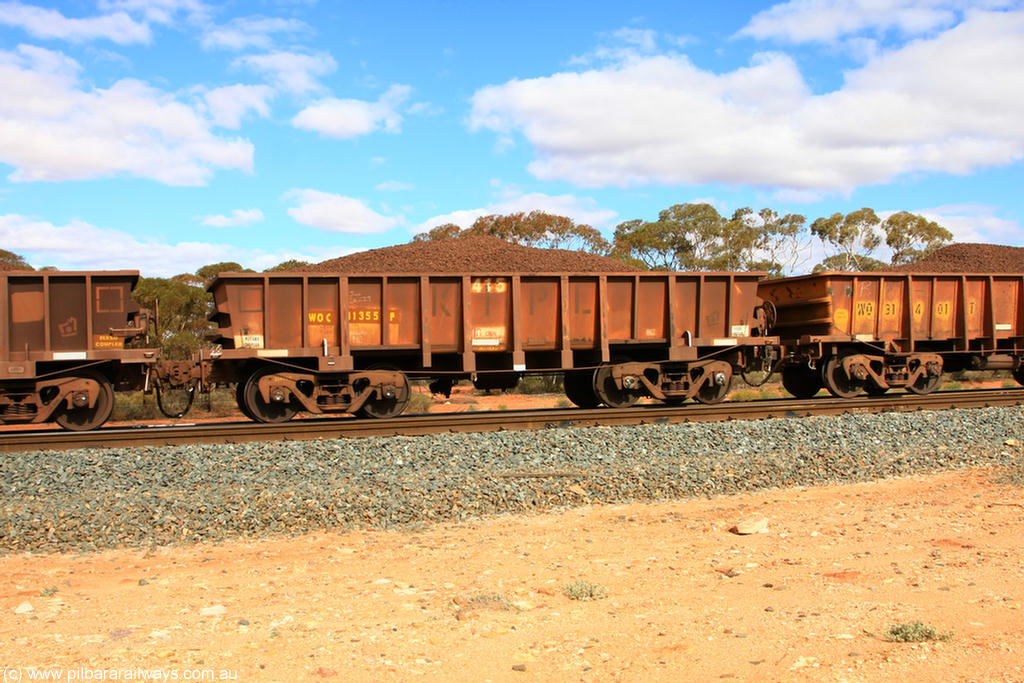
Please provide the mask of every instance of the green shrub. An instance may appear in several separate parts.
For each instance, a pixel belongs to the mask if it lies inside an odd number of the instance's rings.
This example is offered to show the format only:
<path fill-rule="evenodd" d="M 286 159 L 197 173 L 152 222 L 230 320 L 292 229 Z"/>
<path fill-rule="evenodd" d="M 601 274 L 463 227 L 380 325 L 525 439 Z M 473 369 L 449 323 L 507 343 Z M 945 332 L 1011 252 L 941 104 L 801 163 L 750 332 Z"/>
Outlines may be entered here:
<path fill-rule="evenodd" d="M 516 389 L 516 393 L 527 394 L 537 394 L 562 393 L 562 375 L 560 374 L 550 374 L 528 375 L 522 379 Z"/>
<path fill-rule="evenodd" d="M 885 639 L 891 642 L 908 642 L 913 643 L 937 640 L 946 641 L 950 640 L 953 635 L 951 631 L 940 635 L 934 628 L 919 621 L 895 624 L 890 626 L 885 635 Z"/>
<path fill-rule="evenodd" d="M 429 393 L 414 392 L 411 395 L 409 403 L 405 411 L 407 413 L 426 413 L 434 404 L 434 399 Z"/>
<path fill-rule="evenodd" d="M 576 600 L 597 600 L 607 597 L 607 591 L 603 586 L 580 579 L 564 587 L 563 592 L 569 599 Z"/>

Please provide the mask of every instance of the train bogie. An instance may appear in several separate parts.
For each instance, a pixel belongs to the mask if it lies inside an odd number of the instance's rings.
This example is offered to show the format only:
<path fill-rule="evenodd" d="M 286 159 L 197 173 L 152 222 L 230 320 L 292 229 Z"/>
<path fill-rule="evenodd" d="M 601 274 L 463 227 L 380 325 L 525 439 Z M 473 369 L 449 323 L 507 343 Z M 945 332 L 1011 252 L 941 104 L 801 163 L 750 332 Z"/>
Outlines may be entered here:
<path fill-rule="evenodd" d="M 775 306 L 777 319 L 772 329 L 781 339 L 786 351 L 783 383 L 796 396 L 812 395 L 822 386 L 836 396 L 849 397 L 864 391 L 878 395 L 893 387 L 924 395 L 937 388 L 943 372 L 965 369 L 1011 369 L 1020 381 L 1024 346 L 1024 274 L 945 274 L 877 272 L 855 273 L 829 272 L 762 282 L 758 295 Z"/>

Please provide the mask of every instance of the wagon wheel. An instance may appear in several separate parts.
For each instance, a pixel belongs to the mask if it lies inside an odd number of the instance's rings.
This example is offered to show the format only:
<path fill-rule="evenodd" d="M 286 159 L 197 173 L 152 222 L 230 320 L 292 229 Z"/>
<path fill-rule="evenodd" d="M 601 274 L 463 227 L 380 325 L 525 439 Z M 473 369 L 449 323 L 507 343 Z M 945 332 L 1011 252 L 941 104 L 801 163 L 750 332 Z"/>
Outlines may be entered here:
<path fill-rule="evenodd" d="M 293 418 L 298 411 L 289 403 L 265 402 L 259 391 L 258 384 L 261 378 L 275 374 L 275 368 L 270 366 L 258 369 L 252 373 L 244 384 L 244 388 L 241 392 L 242 399 L 240 406 L 244 405 L 243 412 L 252 419 L 259 422 L 270 423 L 284 422 Z"/>
<path fill-rule="evenodd" d="M 381 396 L 375 396 L 368 399 L 357 412 L 359 415 L 381 419 L 394 417 L 402 413 L 409 403 L 411 396 L 411 387 L 408 379 L 403 372 L 402 376 L 402 384 L 395 388 L 394 395 L 389 397 Z M 400 372 L 392 366 L 378 366 L 370 369 Z"/>
<path fill-rule="evenodd" d="M 612 373 L 614 366 L 610 365 L 600 366 L 595 372 L 593 379 L 593 389 L 596 396 L 600 401 L 613 408 L 625 408 L 634 405 L 640 398 L 640 393 L 616 386 Z"/>
<path fill-rule="evenodd" d="M 85 431 L 94 429 L 102 425 L 109 419 L 114 407 L 114 392 L 110 383 L 102 374 L 92 371 L 79 371 L 73 377 L 91 381 L 99 384 L 99 393 L 93 407 L 86 405 L 62 408 L 55 420 L 62 428 L 73 431 Z M 72 403 L 77 403 L 73 398 Z"/>
<path fill-rule="evenodd" d="M 922 374 L 913 384 L 910 384 L 906 387 L 909 392 L 920 395 L 928 394 L 937 389 L 941 381 L 941 375 L 930 376 L 926 374 Z"/>
<path fill-rule="evenodd" d="M 784 389 L 798 399 L 809 399 L 816 395 L 823 385 L 820 374 L 803 364 L 798 365 L 788 365 L 782 369 L 782 382 Z"/>
<path fill-rule="evenodd" d="M 256 419 L 253 414 L 251 414 L 246 404 L 245 395 L 246 382 L 243 379 L 236 384 L 235 396 L 238 409 L 244 416 L 251 420 L 256 421 Z"/>
<path fill-rule="evenodd" d="M 694 397 L 699 403 L 709 404 L 718 403 L 725 399 L 731 387 L 732 378 L 731 374 L 727 374 L 723 383 L 719 384 L 716 382 L 714 376 L 719 373 L 713 373 L 700 387 Z"/>
<path fill-rule="evenodd" d="M 591 409 L 599 406 L 601 402 L 595 391 L 593 373 L 589 371 L 565 372 L 563 383 L 564 391 L 568 400 L 578 407 Z"/>
<path fill-rule="evenodd" d="M 826 389 L 834 396 L 842 398 L 852 398 L 858 395 L 864 387 L 864 383 L 849 377 L 842 368 L 842 362 L 841 358 L 833 356 L 822 366 L 822 381 Z"/>

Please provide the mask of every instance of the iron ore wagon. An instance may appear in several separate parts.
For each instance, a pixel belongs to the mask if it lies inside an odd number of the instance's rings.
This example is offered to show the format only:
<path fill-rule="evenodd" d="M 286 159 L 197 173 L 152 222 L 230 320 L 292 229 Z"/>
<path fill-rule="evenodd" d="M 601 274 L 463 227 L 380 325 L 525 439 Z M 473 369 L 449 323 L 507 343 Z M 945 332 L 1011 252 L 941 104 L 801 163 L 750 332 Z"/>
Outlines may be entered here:
<path fill-rule="evenodd" d="M 810 398 L 823 387 L 837 397 L 853 397 L 862 391 L 878 395 L 898 386 L 922 395 L 937 389 L 942 373 L 968 369 L 984 370 L 1009 369 L 1019 383 L 1024 384 L 1024 274 L 995 274 L 867 272 L 861 273 L 828 272 L 761 282 L 757 294 L 776 309 L 777 319 L 771 332 L 779 336 L 786 351 L 781 370 L 784 388 L 797 397 Z"/>
<path fill-rule="evenodd" d="M 114 389 L 144 389 L 152 366 L 158 357 L 158 350 L 126 348 L 126 342 L 146 336 L 149 316 L 129 297 L 140 275 L 135 271 L 66 272 L 36 272 L 0 271 L 0 423 L 37 423 L 53 421 L 70 430 L 88 430 L 106 422 L 114 406 Z"/>
<path fill-rule="evenodd" d="M 208 287 L 214 297 L 215 350 L 210 354 L 204 374 L 213 382 L 237 383 L 237 404 L 246 415 L 258 421 L 284 421 L 300 411 L 315 413 L 351 412 L 381 418 L 400 414 L 410 398 L 410 378 L 430 379 L 432 392 L 448 394 L 456 381 L 468 379 L 478 388 L 511 389 L 526 373 L 565 372 L 565 393 L 576 405 L 626 407 L 645 395 L 667 403 L 722 401 L 736 372 L 770 363 L 774 339 L 765 336 L 768 322 L 757 302 L 757 283 L 764 273 L 725 273 L 373 274 L 223 273 Z"/>

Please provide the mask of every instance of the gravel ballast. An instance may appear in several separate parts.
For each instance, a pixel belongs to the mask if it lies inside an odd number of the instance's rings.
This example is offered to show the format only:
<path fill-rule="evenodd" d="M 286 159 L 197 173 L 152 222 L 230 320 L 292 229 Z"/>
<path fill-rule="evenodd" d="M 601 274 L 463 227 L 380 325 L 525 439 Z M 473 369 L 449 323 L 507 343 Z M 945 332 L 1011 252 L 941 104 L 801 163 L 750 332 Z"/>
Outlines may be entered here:
<path fill-rule="evenodd" d="M 1024 439 L 1024 410 L 1015 407 L 970 410 L 619 427 L 600 427 L 340 440 L 5 454 L 0 463 L 0 553 L 87 551 L 124 546 L 147 546 L 362 527 L 389 528 L 508 512 L 538 511 L 581 504 L 663 500 L 781 487 L 845 483 L 982 465 L 1008 465 L 1023 458 L 1019 442 Z"/>

